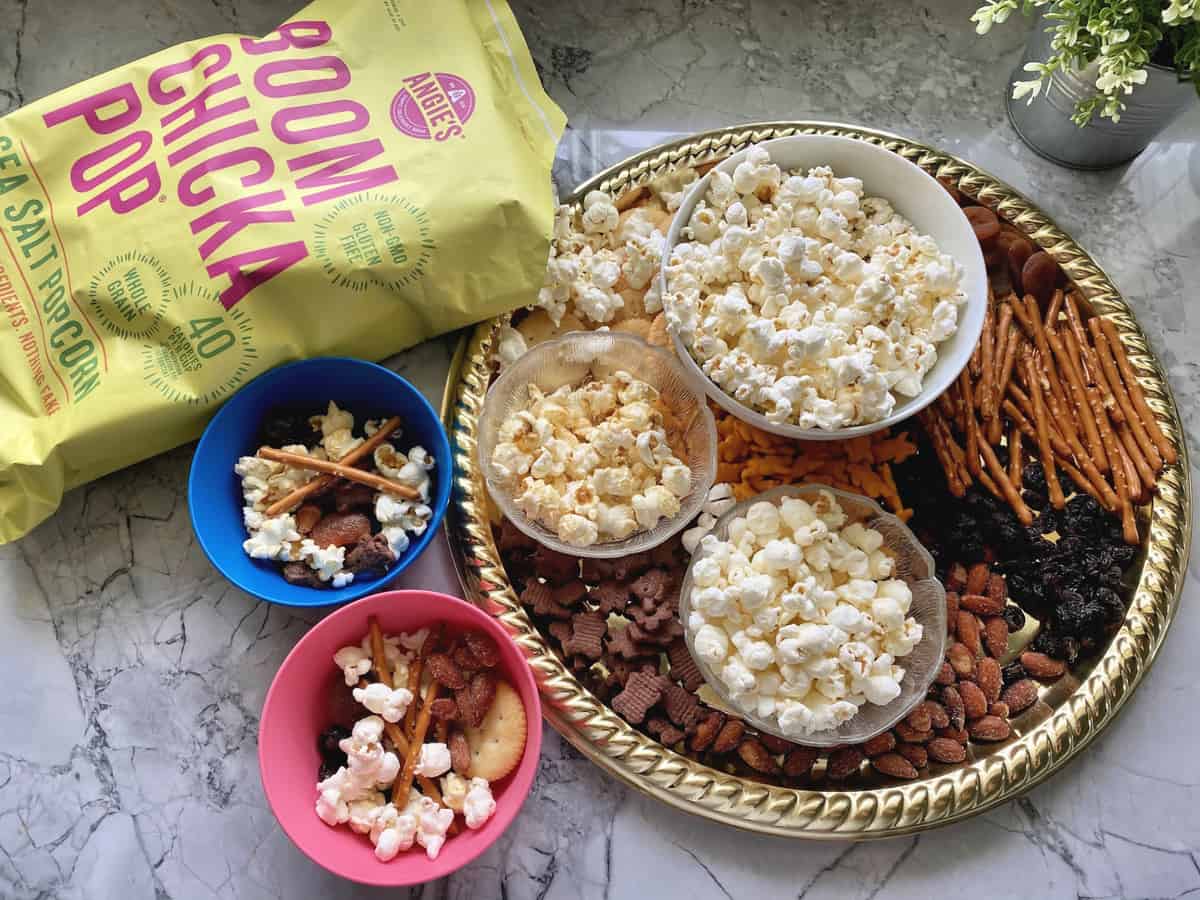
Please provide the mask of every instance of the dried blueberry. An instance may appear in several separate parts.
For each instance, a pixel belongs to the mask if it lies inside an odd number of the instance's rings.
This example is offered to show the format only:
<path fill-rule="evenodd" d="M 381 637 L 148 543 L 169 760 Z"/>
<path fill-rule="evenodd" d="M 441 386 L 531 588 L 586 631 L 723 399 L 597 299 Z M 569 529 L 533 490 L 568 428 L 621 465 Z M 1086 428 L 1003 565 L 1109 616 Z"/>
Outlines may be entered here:
<path fill-rule="evenodd" d="M 1043 494 L 1047 491 L 1047 485 L 1044 472 L 1040 464 L 1031 462 L 1025 465 L 1022 471 L 1022 480 L 1024 485 L 1028 488 Z"/>
<path fill-rule="evenodd" d="M 322 758 L 328 761 L 339 761 L 339 764 L 345 764 L 346 756 L 339 746 L 340 741 L 351 736 L 350 730 L 340 725 L 333 725 L 322 731 L 318 738 L 318 751 Z"/>
<path fill-rule="evenodd" d="M 1006 686 L 1022 680 L 1028 677 L 1028 674 L 1020 662 L 1014 661 L 1002 668 L 1002 675 L 1003 681 Z"/>
<path fill-rule="evenodd" d="M 1015 633 L 1020 631 L 1024 627 L 1026 620 L 1026 616 L 1024 612 L 1020 607 L 1013 604 L 1007 604 L 1002 615 L 1010 633 Z"/>
<path fill-rule="evenodd" d="M 259 440 L 262 444 L 278 448 L 288 445 L 309 445 L 315 441 L 316 434 L 309 421 L 311 413 L 292 410 L 272 410 L 264 419 L 260 428 Z"/>

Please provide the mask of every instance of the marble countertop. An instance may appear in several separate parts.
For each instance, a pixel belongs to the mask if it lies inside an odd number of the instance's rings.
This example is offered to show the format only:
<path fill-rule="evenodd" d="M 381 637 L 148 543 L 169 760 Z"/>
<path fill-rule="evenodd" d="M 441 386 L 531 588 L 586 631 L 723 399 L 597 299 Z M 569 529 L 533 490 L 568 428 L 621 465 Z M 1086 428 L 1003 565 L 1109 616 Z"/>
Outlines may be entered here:
<path fill-rule="evenodd" d="M 186 446 L 70 493 L 57 515 L 0 553 L 0 793 L 0 896 L 7 898 L 340 898 L 385 896 L 327 875 L 291 847 L 266 808 L 256 768 L 257 717 L 274 670 L 317 616 L 258 603 L 222 581 L 193 540 L 185 505 Z M 687 131 L 744 121 L 805 117 L 858 122 L 935 143 L 982 166 L 1030 195 L 1104 265 L 1135 309 L 1170 377 L 1194 448 L 1200 435 L 1197 332 L 1200 327 L 1200 103 L 1130 165 L 1105 173 L 1078 174 L 1041 161 L 1020 143 L 1003 116 L 1003 88 L 1025 38 L 1019 21 L 980 41 L 965 20 L 973 4 L 955 0 L 806 0 L 613 0 L 607 3 L 514 1 L 515 10 L 551 94 L 571 118 L 555 174 L 563 189 L 635 150 Z M 412 896 L 458 898 L 784 897 L 849 898 L 950 896 L 1088 898 L 1180 897 L 1200 892 L 1200 722 L 1190 698 L 1200 674 L 1200 588 L 1193 572 L 1177 619 L 1156 665 L 1125 714 L 1069 769 L 1019 800 L 953 828 L 877 843 L 803 843 L 747 835 L 664 808 L 603 774 L 548 730 L 536 787 L 514 826 L 484 857 L 447 880 L 412 891 Z M 265 32 L 295 11 L 298 0 L 260 2 L 136 0 L 115 4 L 2 0 L 9 25 L 0 41 L 0 113 L 159 48 L 216 31 Z M 436 402 L 440 397 L 451 339 L 411 350 L 395 363 Z M 401 582 L 458 592 L 441 537 Z"/>

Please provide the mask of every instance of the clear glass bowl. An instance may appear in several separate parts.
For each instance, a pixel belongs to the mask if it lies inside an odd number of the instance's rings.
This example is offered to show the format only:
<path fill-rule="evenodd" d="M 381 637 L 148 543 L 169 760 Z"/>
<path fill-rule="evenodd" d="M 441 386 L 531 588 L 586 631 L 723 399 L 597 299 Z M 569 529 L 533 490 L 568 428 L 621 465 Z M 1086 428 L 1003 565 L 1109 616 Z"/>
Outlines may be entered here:
<path fill-rule="evenodd" d="M 702 391 L 698 390 L 675 357 L 633 335 L 616 331 L 573 332 L 537 345 L 500 374 L 488 390 L 478 424 L 478 458 L 489 492 L 502 513 L 522 532 L 553 550 L 579 557 L 612 558 L 625 556 L 656 547 L 685 527 L 696 517 L 715 478 L 717 465 L 717 435 L 715 421 Z M 683 459 L 691 470 L 690 492 L 681 501 L 679 515 L 660 521 L 654 529 L 637 531 L 626 539 L 580 547 L 563 542 L 556 533 L 522 513 L 495 473 L 492 458 L 503 422 L 515 413 L 531 406 L 530 384 L 547 393 L 567 384 L 580 384 L 587 376 L 602 377 L 622 370 L 658 389 L 661 403 L 680 424 L 677 432 L 668 427 L 672 446 L 684 448 Z"/>
<path fill-rule="evenodd" d="M 728 695 L 724 685 L 694 651 L 692 633 L 688 625 L 692 587 L 691 564 L 685 575 L 679 600 L 679 615 L 684 627 L 686 644 L 709 686 L 722 704 L 759 730 L 805 746 L 825 748 L 863 742 L 893 727 L 923 701 L 942 663 L 945 654 L 947 614 L 944 588 L 935 576 L 934 559 L 903 522 L 866 497 L 818 484 L 780 486 L 740 502 L 719 518 L 711 533 L 722 540 L 726 538 L 733 518 L 744 515 L 752 504 L 764 501 L 778 505 L 783 497 L 798 497 L 811 501 L 822 491 L 833 495 L 847 515 L 847 524 L 858 521 L 884 535 L 884 546 L 896 559 L 892 577 L 904 581 L 913 593 L 909 615 L 923 626 L 923 636 L 910 654 L 896 661 L 906 670 L 898 697 L 887 705 L 863 704 L 856 715 L 837 728 L 812 733 L 799 739 L 783 733 L 774 717 L 764 719 L 748 712 Z M 706 555 L 699 546 L 692 558 L 692 564 Z"/>

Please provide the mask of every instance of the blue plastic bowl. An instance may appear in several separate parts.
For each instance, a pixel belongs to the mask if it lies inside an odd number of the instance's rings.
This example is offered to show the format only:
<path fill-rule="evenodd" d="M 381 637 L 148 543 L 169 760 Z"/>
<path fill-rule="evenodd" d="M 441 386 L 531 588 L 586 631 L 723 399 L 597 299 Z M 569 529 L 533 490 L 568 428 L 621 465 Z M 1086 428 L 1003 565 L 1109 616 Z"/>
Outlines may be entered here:
<path fill-rule="evenodd" d="M 263 600 L 289 606 L 315 607 L 341 604 L 382 590 L 426 549 L 441 522 L 448 504 L 452 479 L 452 459 L 448 440 L 439 418 L 424 397 L 404 378 L 379 365 L 350 358 L 330 357 L 298 361 L 264 373 L 230 398 L 209 423 L 196 448 L 188 481 L 188 503 L 194 532 L 209 560 L 235 586 Z M 434 456 L 432 512 L 429 526 L 381 577 L 357 578 L 342 589 L 322 589 L 289 584 L 274 561 L 252 559 L 241 548 L 246 536 L 242 518 L 243 502 L 240 479 L 232 469 L 239 457 L 257 452 L 259 428 L 268 413 L 278 407 L 324 409 L 330 399 L 354 415 L 357 429 L 365 419 L 399 416 L 403 422 L 400 437 L 392 441 L 403 451 L 418 443 Z"/>

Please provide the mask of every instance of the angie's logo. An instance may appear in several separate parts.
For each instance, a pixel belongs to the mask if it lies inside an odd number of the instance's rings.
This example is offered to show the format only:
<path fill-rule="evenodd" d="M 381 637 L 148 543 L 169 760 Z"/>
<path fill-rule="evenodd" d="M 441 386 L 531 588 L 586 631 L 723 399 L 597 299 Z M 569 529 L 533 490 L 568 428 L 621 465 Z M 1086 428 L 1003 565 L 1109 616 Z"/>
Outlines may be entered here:
<path fill-rule="evenodd" d="M 416 138 L 443 141 L 463 134 L 465 125 L 475 110 L 475 93 L 465 79 L 449 73 L 425 72 L 403 78 L 404 87 L 393 98 L 390 111 L 393 124 L 402 133 Z"/>

